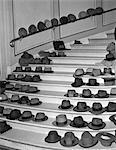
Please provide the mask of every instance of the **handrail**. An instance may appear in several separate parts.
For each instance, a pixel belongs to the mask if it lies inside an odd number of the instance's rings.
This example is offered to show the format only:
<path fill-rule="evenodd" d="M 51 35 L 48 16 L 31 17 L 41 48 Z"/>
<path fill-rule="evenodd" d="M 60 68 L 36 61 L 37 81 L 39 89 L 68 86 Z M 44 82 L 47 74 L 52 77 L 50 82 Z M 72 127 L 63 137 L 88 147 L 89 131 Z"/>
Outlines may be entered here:
<path fill-rule="evenodd" d="M 43 30 L 44 31 L 36 31 L 36 32 L 31 34 L 27 34 L 26 36 L 16 38 L 10 41 L 10 46 L 13 47 L 14 47 L 14 42 L 27 37 L 41 32 L 54 28 L 60 26 L 65 25 L 67 24 L 58 24 L 57 26 L 53 27 L 52 26 Z M 103 11 L 102 14 L 98 14 L 92 15 L 93 16 L 102 15 L 104 13 L 105 13 L 116 10 L 116 8 L 112 8 L 114 9 L 108 9 L 110 10 Z M 76 21 L 85 19 L 91 17 L 91 16 L 87 16 L 83 18 L 78 18 L 74 21 L 72 22 L 68 22 L 71 23 L 76 22 Z"/>

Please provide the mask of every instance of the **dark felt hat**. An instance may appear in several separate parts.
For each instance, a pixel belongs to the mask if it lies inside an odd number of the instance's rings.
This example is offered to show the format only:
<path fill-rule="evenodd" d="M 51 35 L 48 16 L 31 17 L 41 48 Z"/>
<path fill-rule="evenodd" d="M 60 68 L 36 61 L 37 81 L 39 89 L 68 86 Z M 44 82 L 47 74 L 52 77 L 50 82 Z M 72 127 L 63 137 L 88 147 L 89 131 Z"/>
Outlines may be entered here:
<path fill-rule="evenodd" d="M 42 104 L 42 101 L 39 100 L 39 98 L 32 98 L 30 99 L 32 100 L 28 101 L 28 105 L 32 105 L 33 106 Z"/>
<path fill-rule="evenodd" d="M 44 68 L 43 72 L 46 73 L 53 73 L 54 71 L 53 72 L 52 67 L 44 67 Z"/>
<path fill-rule="evenodd" d="M 29 99 L 28 96 L 24 96 L 20 97 L 20 99 L 18 101 L 19 104 L 28 104 L 29 103 Z"/>
<path fill-rule="evenodd" d="M 97 7 L 95 10 L 95 15 L 101 15 L 103 12 L 104 11 L 102 7 Z"/>
<path fill-rule="evenodd" d="M 79 145 L 84 148 L 88 148 L 92 147 L 98 143 L 98 140 L 96 136 L 95 137 L 91 135 L 88 131 L 84 131 L 81 136 L 81 138 L 79 142 Z"/>
<path fill-rule="evenodd" d="M 32 76 L 27 74 L 26 74 L 24 78 L 22 80 L 26 82 L 32 82 L 33 80 Z"/>
<path fill-rule="evenodd" d="M 85 82 L 84 84 L 83 79 L 78 77 L 79 78 L 75 78 L 75 80 L 71 85 L 74 87 L 79 87 L 85 85 Z"/>
<path fill-rule="evenodd" d="M 68 18 L 66 16 L 62 16 L 62 18 L 61 16 L 59 20 L 61 24 L 67 24 L 68 22 Z"/>
<path fill-rule="evenodd" d="M 95 15 L 95 9 L 94 8 L 91 8 L 87 9 L 87 13 L 90 17 L 91 16 Z"/>
<path fill-rule="evenodd" d="M 36 66 L 35 71 L 35 72 L 39 72 L 42 73 L 42 66 Z"/>
<path fill-rule="evenodd" d="M 8 74 L 7 78 L 5 79 L 10 80 L 16 80 L 16 75 L 12 73 L 13 74 Z"/>
<path fill-rule="evenodd" d="M 17 68 L 13 71 L 16 72 L 22 72 L 23 70 L 22 66 L 18 67 L 15 67 Z"/>
<path fill-rule="evenodd" d="M 50 64 L 50 63 L 52 60 L 47 57 L 43 57 L 42 59 L 41 57 L 41 63 L 44 64 Z"/>
<path fill-rule="evenodd" d="M 106 90 L 98 90 L 98 92 L 95 96 L 94 94 L 95 98 L 108 98 L 109 96 L 109 95 Z"/>
<path fill-rule="evenodd" d="M 77 94 L 75 90 L 68 90 L 66 94 L 63 96 L 70 97 L 77 97 L 78 96 L 78 92 Z"/>
<path fill-rule="evenodd" d="M 80 13 L 79 11 L 78 17 L 79 19 L 83 19 L 89 16 L 87 12 L 85 11 L 81 11 Z"/>
<path fill-rule="evenodd" d="M 25 77 L 24 74 L 18 74 L 16 78 L 16 80 L 18 80 L 22 81 L 24 78 Z"/>
<path fill-rule="evenodd" d="M 37 29 L 35 25 L 33 24 L 29 26 L 28 29 L 29 34 L 32 34 L 37 32 Z"/>
<path fill-rule="evenodd" d="M 48 120 L 48 116 L 44 115 L 46 114 L 42 112 L 38 112 L 35 117 L 34 120 L 34 121 L 39 122 L 45 121 Z"/>
<path fill-rule="evenodd" d="M 21 111 L 18 109 L 13 109 L 8 116 L 5 117 L 8 119 L 13 120 L 18 119 L 21 115 Z"/>
<path fill-rule="evenodd" d="M 58 25 L 59 23 L 57 18 L 53 18 L 52 20 L 51 18 L 52 27 L 54 27 Z"/>
<path fill-rule="evenodd" d="M 94 102 L 92 106 L 89 110 L 89 112 L 91 112 L 93 114 L 97 115 L 101 114 L 106 111 L 106 108 L 103 108 L 101 103 L 97 102 Z"/>
<path fill-rule="evenodd" d="M 116 103 L 114 102 L 109 102 L 107 106 L 106 107 L 106 111 L 109 112 L 116 112 Z"/>
<path fill-rule="evenodd" d="M 73 121 L 71 121 L 70 126 L 78 128 L 82 128 L 87 126 L 89 124 L 87 122 L 83 120 L 82 116 L 77 116 L 79 117 L 74 117 Z"/>
<path fill-rule="evenodd" d="M 24 71 L 27 72 L 32 72 L 32 70 L 30 66 L 26 66 L 28 67 L 25 67 Z"/>
<path fill-rule="evenodd" d="M 88 106 L 87 106 L 86 102 L 77 102 L 77 106 L 76 106 L 72 109 L 77 112 L 84 112 L 88 111 L 90 107 Z"/>
<path fill-rule="evenodd" d="M 68 14 L 67 19 L 68 17 L 68 22 L 72 22 L 76 21 L 76 16 L 73 14 Z"/>
<path fill-rule="evenodd" d="M 17 119 L 20 121 L 28 121 L 33 119 L 34 117 L 34 116 L 31 111 L 23 111 L 23 112 L 19 118 Z"/>
<path fill-rule="evenodd" d="M 27 92 L 29 90 L 30 86 L 31 85 L 21 85 L 21 88 L 17 90 L 20 92 Z"/>
<path fill-rule="evenodd" d="M 90 86 L 99 86 L 99 83 L 97 83 L 97 79 L 89 78 L 88 83 L 85 85 Z"/>
<path fill-rule="evenodd" d="M 18 35 L 21 37 L 23 37 L 27 35 L 27 30 L 25 28 L 21 27 L 18 31 Z"/>
<path fill-rule="evenodd" d="M 64 136 L 60 141 L 60 144 L 63 146 L 67 147 L 71 147 L 77 145 L 79 143 L 79 139 L 75 136 L 73 132 L 66 132 Z"/>
<path fill-rule="evenodd" d="M 113 134 L 106 132 L 100 132 L 95 136 L 99 139 L 97 140 L 100 141 L 101 145 L 106 146 L 104 147 L 108 147 L 111 146 L 114 141 L 115 137 Z"/>
<path fill-rule="evenodd" d="M 92 118 L 92 122 L 89 123 L 88 126 L 90 129 L 97 130 L 103 129 L 106 125 L 105 121 L 104 123 L 103 120 L 100 118 Z"/>
<path fill-rule="evenodd" d="M 37 29 L 40 31 L 42 31 L 46 29 L 46 27 L 44 23 L 45 22 L 39 21 L 37 25 Z"/>
<path fill-rule="evenodd" d="M 41 80 L 40 75 L 34 75 L 32 78 L 33 83 L 34 82 L 38 82 L 42 81 L 42 78 Z"/>
<path fill-rule="evenodd" d="M 61 104 L 61 105 L 58 106 L 59 109 L 65 109 L 63 110 L 67 109 L 71 109 L 73 106 L 70 102 L 69 100 L 63 100 Z"/>
<path fill-rule="evenodd" d="M 51 123 L 55 126 L 61 127 L 66 126 L 70 124 L 70 120 L 66 118 L 68 117 L 64 114 L 59 114 L 61 115 L 56 116 L 56 120 Z"/>
<path fill-rule="evenodd" d="M 37 87 L 33 86 L 30 86 L 28 90 L 25 92 L 30 93 L 36 93 L 40 91 Z"/>
<path fill-rule="evenodd" d="M 86 98 L 90 98 L 94 97 L 90 89 L 83 89 L 82 92 L 82 94 L 80 94 L 80 97 Z"/>
<path fill-rule="evenodd" d="M 59 135 L 57 131 L 52 130 L 51 132 L 50 130 L 48 134 L 46 138 L 45 136 L 45 142 L 50 143 L 55 143 L 61 140 L 61 136 Z"/>

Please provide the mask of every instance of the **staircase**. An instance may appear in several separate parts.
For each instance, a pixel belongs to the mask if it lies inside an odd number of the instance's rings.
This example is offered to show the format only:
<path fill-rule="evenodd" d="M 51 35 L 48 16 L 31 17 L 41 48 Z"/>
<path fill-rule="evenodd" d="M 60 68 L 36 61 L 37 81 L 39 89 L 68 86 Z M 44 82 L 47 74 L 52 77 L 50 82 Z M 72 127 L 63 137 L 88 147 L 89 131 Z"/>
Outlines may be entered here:
<path fill-rule="evenodd" d="M 94 130 L 87 128 L 89 127 L 81 128 L 74 128 L 70 126 L 62 127 L 53 126 L 52 122 L 55 121 L 57 115 L 62 114 L 66 114 L 67 118 L 70 119 L 80 115 L 89 123 L 93 117 L 98 117 L 103 119 L 106 124 L 105 128 L 100 130 L 101 131 L 105 131 L 111 133 L 115 135 L 115 131 L 116 127 L 108 118 L 114 113 L 108 112 L 95 116 L 89 112 L 76 112 L 71 109 L 67 110 L 62 110 L 57 107 L 62 104 L 62 100 L 69 100 L 73 106 L 76 106 L 77 102 L 82 101 L 86 101 L 87 105 L 91 107 L 94 102 L 100 102 L 104 108 L 108 103 L 110 101 L 116 102 L 116 98 L 106 98 L 102 99 L 96 98 L 69 97 L 63 95 L 67 93 L 68 89 L 72 89 L 76 90 L 76 92 L 81 94 L 83 89 L 88 88 L 92 91 L 93 95 L 97 93 L 99 89 L 105 90 L 110 93 L 111 88 L 116 86 L 104 86 L 104 80 L 100 77 L 94 77 L 102 85 L 98 86 L 87 86 L 85 85 L 81 87 L 77 88 L 72 87 L 71 84 L 74 80 L 73 75 L 74 71 L 78 68 L 83 68 L 86 72 L 86 69 L 92 67 L 99 68 L 103 71 L 104 66 L 97 66 L 94 64 L 103 60 L 106 54 L 105 50 L 109 42 L 114 41 L 113 33 L 107 33 L 105 38 L 89 38 L 89 43 L 80 45 L 71 44 L 71 50 L 65 50 L 66 57 L 51 57 L 52 61 L 51 65 L 45 65 L 52 67 L 53 73 L 39 73 L 42 81 L 38 83 L 36 82 L 30 82 L 16 81 L 10 80 L 10 83 L 14 84 L 19 83 L 23 84 L 27 84 L 35 86 L 41 91 L 37 93 L 26 93 L 6 90 L 5 92 L 10 99 L 13 94 L 19 94 L 20 97 L 25 95 L 29 97 L 29 99 L 38 97 L 43 104 L 36 106 L 31 106 L 24 104 L 13 103 L 6 101 L 0 103 L 0 106 L 4 106 L 6 108 L 10 108 L 14 109 L 16 108 L 21 110 L 21 112 L 27 110 L 31 111 L 35 115 L 39 112 L 44 112 L 48 116 L 48 120 L 41 122 L 27 121 L 9 120 L 4 117 L 0 117 L 0 119 L 5 120 L 11 125 L 13 129 L 6 132 L 0 135 L 0 141 L 1 145 L 12 148 L 16 149 L 29 150 L 51 150 L 49 149 L 58 150 L 68 150 L 66 149 L 80 150 L 85 149 L 78 145 L 71 147 L 66 147 L 62 146 L 59 142 L 55 143 L 46 143 L 44 140 L 45 138 L 51 130 L 55 130 L 63 137 L 66 132 L 71 131 L 80 139 L 83 132 L 88 130 L 93 136 L 97 134 L 99 130 Z M 103 147 L 99 141 L 98 144 L 90 148 L 92 150 L 102 150 L 106 149 L 115 150 L 116 148 L 116 144 L 114 143 L 109 147 Z M 87 83 L 90 76 L 83 76 L 83 81 Z M 27 74 L 34 75 L 38 73 L 30 72 L 23 72 L 23 74 Z M 30 65 L 33 71 L 37 65 Z M 12 72 L 17 75 L 21 72 Z M 44 67 L 46 66 L 41 64 L 40 66 Z"/>

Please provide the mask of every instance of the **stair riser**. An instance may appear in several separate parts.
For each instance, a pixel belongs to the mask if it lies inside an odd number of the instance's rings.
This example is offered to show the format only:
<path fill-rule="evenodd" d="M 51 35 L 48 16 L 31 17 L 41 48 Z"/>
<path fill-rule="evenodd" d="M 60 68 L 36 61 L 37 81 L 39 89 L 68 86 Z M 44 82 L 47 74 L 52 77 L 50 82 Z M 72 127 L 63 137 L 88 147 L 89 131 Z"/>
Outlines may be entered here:
<path fill-rule="evenodd" d="M 111 42 L 114 42 L 115 40 L 110 38 L 106 40 L 104 39 L 100 40 L 102 39 L 89 39 L 89 43 L 92 44 L 97 43 L 95 44 L 99 43 L 97 44 L 102 43 L 103 43 L 107 44 Z"/>
<path fill-rule="evenodd" d="M 100 52 L 98 54 L 97 50 L 96 53 L 94 52 L 95 53 L 89 52 L 88 53 L 84 51 L 85 52 L 80 52 L 76 51 L 78 52 L 68 53 L 65 55 L 70 56 L 79 56 L 83 57 L 81 56 L 85 57 L 83 56 L 87 57 L 85 56 L 94 57 L 106 57 L 104 56 L 108 53 L 102 52 L 104 53 Z"/>

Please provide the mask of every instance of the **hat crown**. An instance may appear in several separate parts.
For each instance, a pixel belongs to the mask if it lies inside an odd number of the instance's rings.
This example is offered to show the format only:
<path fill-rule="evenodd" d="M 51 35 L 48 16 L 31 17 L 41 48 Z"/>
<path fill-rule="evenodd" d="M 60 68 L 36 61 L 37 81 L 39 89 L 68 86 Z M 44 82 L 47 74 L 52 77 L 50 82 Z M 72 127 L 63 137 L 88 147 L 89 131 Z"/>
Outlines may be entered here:
<path fill-rule="evenodd" d="M 67 120 L 67 119 L 66 115 L 62 114 L 61 114 L 57 116 L 56 117 L 56 122 L 61 123 L 68 121 Z"/>
<path fill-rule="evenodd" d="M 62 106 L 65 107 L 70 106 L 70 101 L 68 100 L 63 100 L 62 102 Z"/>
<path fill-rule="evenodd" d="M 83 133 L 81 137 L 83 145 L 91 145 L 93 142 L 93 136 L 87 131 L 83 132 Z"/>
<path fill-rule="evenodd" d="M 92 105 L 93 109 L 97 110 L 101 110 L 102 108 L 102 107 L 101 103 L 93 103 L 93 107 Z"/>
<path fill-rule="evenodd" d="M 57 131 L 50 131 L 48 134 L 49 140 L 53 141 L 58 138 L 58 134 Z"/>
<path fill-rule="evenodd" d="M 41 119 L 45 118 L 45 113 L 40 112 L 36 114 L 36 119 Z"/>
<path fill-rule="evenodd" d="M 32 116 L 32 112 L 30 111 L 25 111 L 22 113 L 22 117 L 25 118 L 30 118 Z"/>
<path fill-rule="evenodd" d="M 91 95 L 91 90 L 89 89 L 83 89 L 82 93 L 84 96 L 88 96 Z"/>
<path fill-rule="evenodd" d="M 96 126 L 98 126 L 102 125 L 103 122 L 101 118 L 93 118 L 92 120 L 92 124 Z"/>
<path fill-rule="evenodd" d="M 83 118 L 80 116 L 76 117 L 74 117 L 74 121 L 73 119 L 74 124 L 83 124 Z"/>
<path fill-rule="evenodd" d="M 83 109 L 86 108 L 87 104 L 86 106 L 86 102 L 79 102 L 78 101 L 77 106 L 79 109 Z"/>
<path fill-rule="evenodd" d="M 75 75 L 80 75 L 84 74 L 84 70 L 80 68 L 79 68 L 75 71 Z"/>

